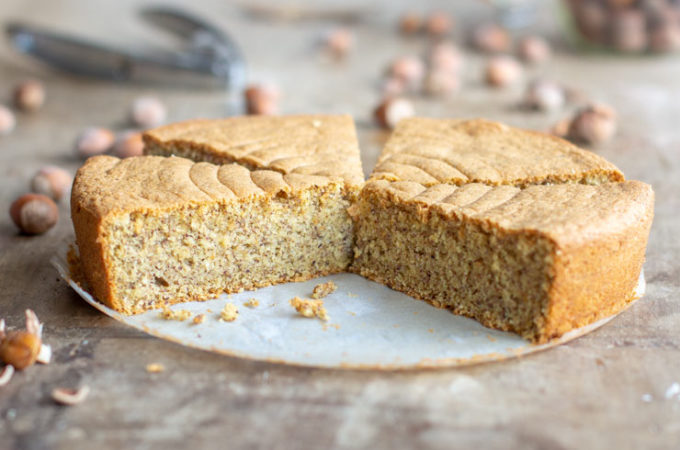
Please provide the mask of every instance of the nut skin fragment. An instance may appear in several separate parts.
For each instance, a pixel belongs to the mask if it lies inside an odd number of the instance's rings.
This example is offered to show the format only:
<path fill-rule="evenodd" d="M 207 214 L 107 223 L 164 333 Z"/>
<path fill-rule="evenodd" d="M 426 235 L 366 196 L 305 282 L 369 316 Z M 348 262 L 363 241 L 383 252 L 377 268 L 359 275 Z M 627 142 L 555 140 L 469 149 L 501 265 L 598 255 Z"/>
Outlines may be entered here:
<path fill-rule="evenodd" d="M 55 388 L 52 392 L 52 399 L 56 402 L 62 405 L 70 406 L 76 405 L 84 401 L 87 397 L 90 391 L 89 386 L 83 386 L 78 389 L 60 388 Z"/>
<path fill-rule="evenodd" d="M 223 309 L 220 313 L 220 321 L 231 322 L 235 321 L 238 317 L 238 310 L 236 306 L 232 303 L 227 303 Z"/>
<path fill-rule="evenodd" d="M 25 194 L 12 203 L 10 210 L 10 216 L 17 227 L 23 232 L 30 235 L 41 234 L 47 231 L 57 223 L 59 217 L 57 206 L 51 198 L 41 194 Z"/>
<path fill-rule="evenodd" d="M 0 344 L 0 357 L 6 364 L 14 366 L 15 369 L 22 370 L 34 364 L 35 363 L 41 348 L 41 339 L 35 334 L 24 331 L 14 331 L 8 333 Z"/>
<path fill-rule="evenodd" d="M 313 299 L 321 299 L 336 291 L 337 290 L 337 286 L 334 282 L 330 281 L 329 282 L 316 285 L 313 290 L 312 295 Z"/>
<path fill-rule="evenodd" d="M 327 312 L 323 305 L 323 300 L 319 300 L 303 299 L 299 297 L 295 297 L 289 301 L 291 305 L 303 317 L 311 318 L 316 317 L 323 321 L 328 321 L 329 317 Z"/>

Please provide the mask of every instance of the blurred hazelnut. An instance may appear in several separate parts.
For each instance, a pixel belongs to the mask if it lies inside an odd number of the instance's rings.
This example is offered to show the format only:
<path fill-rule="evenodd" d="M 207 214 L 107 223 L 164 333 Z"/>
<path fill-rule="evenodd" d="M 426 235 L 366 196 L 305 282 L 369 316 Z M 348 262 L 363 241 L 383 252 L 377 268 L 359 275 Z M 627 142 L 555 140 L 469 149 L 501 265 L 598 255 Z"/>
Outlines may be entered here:
<path fill-rule="evenodd" d="M 10 109 L 3 105 L 0 105 L 0 136 L 10 134 L 14 129 L 16 125 L 16 121 L 14 113 Z"/>
<path fill-rule="evenodd" d="M 576 25 L 581 33 L 587 40 L 601 44 L 604 40 L 609 14 L 605 7 L 597 0 L 583 0 L 585 1 L 571 2 Z"/>
<path fill-rule="evenodd" d="M 483 52 L 490 53 L 500 53 L 509 51 L 511 43 L 511 39 L 509 33 L 499 25 L 491 23 L 478 26 L 473 32 L 472 39 L 472 43 L 475 48 Z"/>
<path fill-rule="evenodd" d="M 551 55 L 551 49 L 549 43 L 541 37 L 537 36 L 528 36 L 519 41 L 518 54 L 521 59 L 528 63 L 540 63 L 549 59 Z"/>
<path fill-rule="evenodd" d="M 382 92 L 384 97 L 393 97 L 401 95 L 405 93 L 407 89 L 405 82 L 401 78 L 391 77 L 384 81 L 382 88 Z"/>
<path fill-rule="evenodd" d="M 91 127 L 84 130 L 78 137 L 76 141 L 76 151 L 80 156 L 85 158 L 102 154 L 108 151 L 112 146 L 115 140 L 115 135 L 110 129 L 95 127 Z"/>
<path fill-rule="evenodd" d="M 354 45 L 354 37 L 351 31 L 345 28 L 339 28 L 330 32 L 326 37 L 325 44 L 329 52 L 334 56 L 338 58 L 344 58 Z"/>
<path fill-rule="evenodd" d="M 56 205 L 52 199 L 42 194 L 24 194 L 12 203 L 10 210 L 10 216 L 17 227 L 23 232 L 27 234 L 40 234 L 45 232 L 54 226 L 58 219 L 58 210 Z"/>
<path fill-rule="evenodd" d="M 406 12 L 401 18 L 399 22 L 399 28 L 401 32 L 406 35 L 411 35 L 417 33 L 422 30 L 423 24 L 423 20 L 421 16 L 417 13 L 413 12 Z"/>
<path fill-rule="evenodd" d="M 565 118 L 557 122 L 549 131 L 549 133 L 561 138 L 566 138 L 571 124 L 571 119 Z"/>
<path fill-rule="evenodd" d="M 460 87 L 460 81 L 457 75 L 449 71 L 437 70 L 430 70 L 428 73 L 424 81 L 424 91 L 428 94 L 434 96 L 445 96 L 450 95 L 458 91 Z"/>
<path fill-rule="evenodd" d="M 637 52 L 645 50 L 648 44 L 648 39 L 646 31 L 646 23 L 645 16 L 639 11 L 630 9 L 626 9 L 618 12 L 611 16 L 610 27 L 610 43 L 618 50 L 624 52 Z"/>
<path fill-rule="evenodd" d="M 66 195 L 70 191 L 72 183 L 72 176 L 66 171 L 58 167 L 48 166 L 40 169 L 33 177 L 31 181 L 31 188 L 34 193 L 42 194 L 51 198 L 55 201 L 58 201 Z"/>
<path fill-rule="evenodd" d="M 142 137 L 142 133 L 134 130 L 129 130 L 122 133 L 118 136 L 114 145 L 112 153 L 119 158 L 125 158 L 143 155 L 144 143 Z"/>
<path fill-rule="evenodd" d="M 389 71 L 390 75 L 403 81 L 407 87 L 413 87 L 417 86 L 421 83 L 425 73 L 425 66 L 422 60 L 413 56 L 406 56 L 396 59 L 391 65 Z"/>
<path fill-rule="evenodd" d="M 563 107 L 565 103 L 565 93 L 563 88 L 558 84 L 554 82 L 543 80 L 538 80 L 529 84 L 525 94 L 524 103 L 528 108 L 544 111 L 551 111 L 559 109 Z"/>
<path fill-rule="evenodd" d="M 438 11 L 432 13 L 427 17 L 425 26 L 427 33 L 431 35 L 436 37 L 446 35 L 452 30 L 453 26 L 453 21 L 452 17 L 448 14 L 442 11 Z"/>
<path fill-rule="evenodd" d="M 41 344 L 41 340 L 37 335 L 24 331 L 15 331 L 8 333 L 0 343 L 0 357 L 6 364 L 11 365 L 18 370 L 22 370 L 34 364 L 40 351 Z"/>
<path fill-rule="evenodd" d="M 244 92 L 246 105 L 247 114 L 262 115 L 275 115 L 278 111 L 278 104 L 280 96 L 280 92 L 276 86 L 265 84 L 249 85 Z"/>
<path fill-rule="evenodd" d="M 402 98 L 387 98 L 374 110 L 374 116 L 377 123 L 382 127 L 388 129 L 393 129 L 400 120 L 408 117 L 412 117 L 415 113 L 414 108 L 411 102 Z"/>
<path fill-rule="evenodd" d="M 517 82 L 522 75 L 523 71 L 522 66 L 513 58 L 506 56 L 497 56 L 488 61 L 485 71 L 485 79 L 488 84 L 495 87 L 504 87 Z"/>
<path fill-rule="evenodd" d="M 661 23 L 651 29 L 649 35 L 649 46 L 652 51 L 659 52 L 666 52 L 680 50 L 680 24 L 669 21 Z"/>
<path fill-rule="evenodd" d="M 139 97 L 132 103 L 130 115 L 133 123 L 142 128 L 151 128 L 162 124 L 166 120 L 167 112 L 165 105 L 158 99 L 154 97 Z"/>
<path fill-rule="evenodd" d="M 45 99 L 45 90 L 43 84 L 36 80 L 28 80 L 16 85 L 14 92 L 14 102 L 16 107 L 21 110 L 27 112 L 33 112 L 39 110 L 44 105 Z"/>
<path fill-rule="evenodd" d="M 613 109 L 607 106 L 598 104 L 594 104 L 586 107 L 577 112 L 571 121 L 567 135 L 569 139 L 590 144 L 598 144 L 609 140 L 614 134 L 616 130 L 616 115 Z"/>
<path fill-rule="evenodd" d="M 456 46 L 449 42 L 440 42 L 431 47 L 428 53 L 428 61 L 433 70 L 446 71 L 456 73 L 461 69 L 463 62 L 463 58 L 461 52 Z"/>

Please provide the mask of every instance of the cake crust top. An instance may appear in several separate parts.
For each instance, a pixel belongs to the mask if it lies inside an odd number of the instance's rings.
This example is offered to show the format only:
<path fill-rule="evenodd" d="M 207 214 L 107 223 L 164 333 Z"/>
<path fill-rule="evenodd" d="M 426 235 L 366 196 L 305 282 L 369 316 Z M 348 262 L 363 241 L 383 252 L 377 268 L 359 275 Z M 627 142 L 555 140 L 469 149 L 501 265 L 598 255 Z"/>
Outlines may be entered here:
<path fill-rule="evenodd" d="M 260 195 L 276 195 L 284 192 L 288 195 L 293 195 L 311 186 L 325 186 L 333 183 L 344 184 L 340 177 L 329 177 L 294 173 L 286 174 L 270 170 L 250 170 L 237 164 L 230 164 L 219 166 L 206 162 L 196 163 L 188 159 L 176 157 L 144 156 L 121 159 L 110 156 L 97 156 L 88 159 L 76 174 L 71 195 L 72 209 L 85 208 L 95 216 L 104 217 L 109 213 L 172 208 L 179 205 L 208 203 L 216 201 L 229 202 Z"/>
<path fill-rule="evenodd" d="M 353 119 L 350 115 L 291 115 L 287 116 L 245 116 L 222 119 L 192 120 L 170 124 L 145 132 L 144 137 L 146 150 L 156 155 L 159 149 L 165 154 L 171 154 L 174 148 L 190 152 L 199 160 L 221 163 L 235 162 L 253 169 L 270 169 L 286 174 L 292 173 L 343 178 L 349 185 L 360 186 L 364 180 L 357 137 Z"/>
<path fill-rule="evenodd" d="M 624 176 L 614 165 L 591 152 L 581 149 L 566 141 L 547 134 L 512 127 L 483 119 L 459 120 L 453 119 L 410 118 L 399 122 L 382 152 L 370 179 L 383 179 L 393 181 L 411 181 L 426 185 L 448 183 L 457 185 L 476 182 L 493 185 L 505 184 L 523 186 L 532 184 L 555 183 L 575 181 L 591 184 L 606 181 L 624 181 Z"/>

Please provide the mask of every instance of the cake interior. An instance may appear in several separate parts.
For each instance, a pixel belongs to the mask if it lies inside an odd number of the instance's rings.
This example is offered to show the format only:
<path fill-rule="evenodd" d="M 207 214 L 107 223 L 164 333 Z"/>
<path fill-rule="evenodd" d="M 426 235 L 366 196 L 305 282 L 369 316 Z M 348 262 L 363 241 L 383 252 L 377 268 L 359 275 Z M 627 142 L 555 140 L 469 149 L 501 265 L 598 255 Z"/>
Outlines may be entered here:
<path fill-rule="evenodd" d="M 121 303 L 117 307 L 129 314 L 175 302 L 213 298 L 223 292 L 236 292 L 283 282 L 303 280 L 331 273 L 346 271 L 352 257 L 353 225 L 347 211 L 349 203 L 343 183 L 331 183 L 325 186 L 310 187 L 293 194 L 283 191 L 275 195 L 258 195 L 236 201 L 218 202 L 200 205 L 191 205 L 158 212 L 139 211 L 112 216 L 101 227 L 107 247 L 103 249 L 110 273 L 112 297 Z"/>
<path fill-rule="evenodd" d="M 356 228 L 356 246 L 352 270 L 363 276 L 458 314 L 473 318 L 490 327 L 515 332 L 534 341 L 544 321 L 552 275 L 553 243 L 540 235 L 524 232 L 504 232 L 484 223 L 472 220 L 446 218 L 442 211 L 414 203 L 394 201 L 373 192 L 364 191 L 352 211 Z"/>

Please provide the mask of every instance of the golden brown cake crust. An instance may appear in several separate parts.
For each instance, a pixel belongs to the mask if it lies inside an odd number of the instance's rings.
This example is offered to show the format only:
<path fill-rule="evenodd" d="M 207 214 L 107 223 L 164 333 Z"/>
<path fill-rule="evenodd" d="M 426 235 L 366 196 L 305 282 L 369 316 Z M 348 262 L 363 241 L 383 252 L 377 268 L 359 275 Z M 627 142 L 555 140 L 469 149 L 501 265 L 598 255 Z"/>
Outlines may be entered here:
<path fill-rule="evenodd" d="M 205 161 L 221 164 L 235 162 L 253 169 L 269 169 L 286 174 L 292 173 L 343 178 L 348 185 L 360 186 L 364 180 L 355 127 L 352 117 L 348 115 L 295 115 L 291 116 L 247 116 L 213 120 L 193 120 L 171 124 L 147 131 L 144 136 L 146 154 L 186 156 L 198 161 Z"/>
<path fill-rule="evenodd" d="M 510 127 L 503 124 L 482 119 L 461 120 L 451 119 L 411 118 L 400 121 L 387 143 L 370 178 L 394 181 L 411 181 L 426 185 L 445 183 L 458 185 L 475 182 L 493 185 L 506 184 L 523 186 L 531 184 L 574 182 L 593 184 L 605 181 L 623 181 L 623 174 L 612 164 L 592 153 L 581 149 L 564 140 L 542 133 Z"/>

